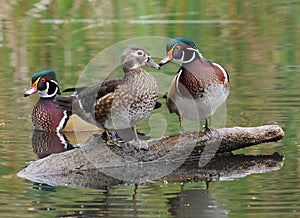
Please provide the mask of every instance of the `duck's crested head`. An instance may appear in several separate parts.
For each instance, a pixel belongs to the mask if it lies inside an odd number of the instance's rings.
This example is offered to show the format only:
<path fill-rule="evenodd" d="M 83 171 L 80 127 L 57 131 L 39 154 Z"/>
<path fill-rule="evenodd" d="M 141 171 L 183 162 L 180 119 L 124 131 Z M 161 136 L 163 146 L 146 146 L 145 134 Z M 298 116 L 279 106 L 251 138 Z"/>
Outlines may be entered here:
<path fill-rule="evenodd" d="M 167 54 L 161 61 L 159 65 L 161 66 L 169 62 L 174 59 L 175 60 L 181 63 L 187 63 L 193 61 L 196 56 L 198 57 L 202 57 L 196 45 L 191 39 L 185 38 L 175 38 L 168 41 L 166 47 L 166 54 Z"/>
<path fill-rule="evenodd" d="M 166 46 L 166 52 L 170 51 L 174 46 L 180 46 L 184 48 L 189 48 L 198 49 L 196 45 L 191 39 L 187 38 L 175 38 L 170 40 L 169 40 Z"/>
<path fill-rule="evenodd" d="M 33 74 L 31 80 L 31 86 L 24 94 L 25 97 L 29 96 L 37 92 L 40 96 L 41 97 L 48 98 L 53 97 L 57 94 L 61 94 L 59 92 L 59 87 L 58 80 L 56 74 L 53 70 L 45 70 Z"/>
<path fill-rule="evenodd" d="M 128 46 L 123 52 L 121 56 L 121 62 L 124 72 L 130 71 L 131 70 L 136 69 L 142 66 L 146 65 L 150 67 L 152 67 L 156 69 L 160 69 L 160 66 L 153 61 L 149 53 L 145 48 L 138 46 Z"/>
<path fill-rule="evenodd" d="M 54 81 L 58 83 L 58 81 L 55 71 L 51 70 L 44 70 L 33 74 L 31 80 L 31 82 L 32 84 L 41 78 L 44 78 L 46 80 L 50 80 Z"/>

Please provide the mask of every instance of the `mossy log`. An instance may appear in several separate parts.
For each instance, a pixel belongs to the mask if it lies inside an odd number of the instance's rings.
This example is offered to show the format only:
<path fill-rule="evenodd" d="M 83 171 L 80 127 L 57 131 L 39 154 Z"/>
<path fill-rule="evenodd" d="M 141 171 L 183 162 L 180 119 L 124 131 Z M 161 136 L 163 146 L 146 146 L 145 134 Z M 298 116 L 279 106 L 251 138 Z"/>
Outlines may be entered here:
<path fill-rule="evenodd" d="M 133 147 L 125 144 L 121 146 L 108 146 L 103 140 L 100 134 L 94 134 L 86 143 L 81 145 L 74 149 L 62 153 L 52 154 L 42 159 L 33 162 L 24 169 L 19 172 L 18 176 L 34 181 L 54 185 L 69 185 L 73 187 L 95 187 L 131 182 L 137 183 L 155 180 L 163 178 L 173 181 L 183 181 L 196 176 L 202 180 L 208 179 L 215 175 L 232 176 L 249 172 L 256 172 L 261 172 L 262 168 L 267 171 L 277 169 L 281 167 L 283 162 L 283 157 L 278 154 L 262 156 L 262 158 L 255 157 L 239 156 L 239 160 L 237 161 L 236 155 L 221 155 L 226 157 L 221 165 L 219 154 L 229 153 L 232 151 L 258 144 L 277 141 L 284 137 L 284 132 L 278 125 L 268 125 L 267 126 L 251 127 L 241 127 L 225 128 L 214 130 L 209 136 L 202 133 L 189 133 L 166 137 L 161 139 L 147 141 L 149 146 L 149 151 L 136 151 Z M 242 168 L 241 165 L 242 160 L 245 161 Z"/>

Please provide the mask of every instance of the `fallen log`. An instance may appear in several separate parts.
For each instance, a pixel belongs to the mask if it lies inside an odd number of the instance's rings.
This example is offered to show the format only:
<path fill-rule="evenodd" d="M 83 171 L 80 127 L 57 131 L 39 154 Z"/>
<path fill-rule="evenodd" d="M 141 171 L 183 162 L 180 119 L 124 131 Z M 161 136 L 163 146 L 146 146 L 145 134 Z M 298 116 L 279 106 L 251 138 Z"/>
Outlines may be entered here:
<path fill-rule="evenodd" d="M 277 153 L 269 155 L 245 155 L 241 154 L 233 155 L 232 154 L 220 156 L 220 155 L 215 156 L 206 166 L 202 167 L 199 166 L 199 157 L 186 161 L 178 168 L 163 177 L 159 178 L 160 181 L 169 182 L 178 182 L 182 183 L 191 182 L 205 182 L 207 186 L 212 182 L 231 180 L 244 177 L 251 174 L 257 174 L 269 172 L 281 169 L 284 162 L 283 156 Z M 39 162 L 35 162 L 18 173 L 19 177 L 30 180 L 43 186 L 45 184 L 53 186 L 67 186 L 75 188 L 92 188 L 105 189 L 116 185 L 138 183 L 135 179 L 139 178 L 140 183 L 151 181 L 149 178 L 142 178 L 140 175 L 146 171 L 151 171 L 158 166 L 154 163 L 145 166 L 139 165 L 122 167 L 115 169 L 122 173 L 126 172 L 128 177 L 132 178 L 132 180 L 128 181 L 116 178 L 107 174 L 100 169 L 81 170 L 83 169 L 54 173 L 50 173 L 46 170 L 43 174 L 40 170 L 43 165 L 35 165 Z M 168 167 L 166 163 L 159 167 Z"/>
<path fill-rule="evenodd" d="M 171 136 L 156 140 L 148 141 L 149 151 L 137 151 L 131 146 L 127 146 L 119 147 L 115 146 L 110 149 L 118 155 L 129 160 L 146 161 L 152 161 L 157 159 L 176 149 L 176 152 L 180 152 L 184 155 L 187 153 L 194 155 L 198 155 L 208 148 L 214 153 L 225 153 L 255 145 L 268 142 L 277 141 L 284 137 L 284 132 L 280 126 L 276 125 L 264 125 L 266 126 L 252 127 L 240 127 L 224 128 L 213 130 L 210 136 L 203 134 L 202 132 L 198 133 L 179 134 L 174 136 Z M 99 138 L 95 135 L 87 143 L 88 146 L 99 143 Z"/>
<path fill-rule="evenodd" d="M 122 145 L 121 147 L 117 146 L 107 146 L 99 134 L 94 134 L 85 144 L 80 144 L 77 148 L 58 154 L 53 154 L 42 159 L 33 162 L 27 167 L 19 172 L 18 176 L 34 181 L 43 182 L 54 185 L 59 184 L 68 184 L 68 182 L 62 183 L 57 182 L 62 180 L 56 178 L 73 178 L 69 181 L 77 181 L 78 177 L 87 177 L 88 174 L 105 184 L 118 184 L 122 181 L 134 182 L 136 183 L 155 180 L 169 176 L 176 169 L 181 166 L 186 166 L 182 163 L 188 163 L 196 157 L 197 161 L 197 167 L 187 167 L 190 169 L 201 169 L 205 171 L 206 167 L 216 155 L 230 152 L 239 149 L 262 143 L 277 141 L 284 137 L 284 132 L 278 125 L 269 125 L 268 126 L 252 127 L 242 127 L 224 128 L 212 131 L 209 136 L 202 133 L 187 133 L 179 135 L 171 136 L 160 139 L 147 141 L 149 146 L 149 151 L 137 151 L 131 146 Z M 278 159 L 280 163 L 284 160 L 281 155 Z M 71 176 L 75 174 L 76 178 Z"/>

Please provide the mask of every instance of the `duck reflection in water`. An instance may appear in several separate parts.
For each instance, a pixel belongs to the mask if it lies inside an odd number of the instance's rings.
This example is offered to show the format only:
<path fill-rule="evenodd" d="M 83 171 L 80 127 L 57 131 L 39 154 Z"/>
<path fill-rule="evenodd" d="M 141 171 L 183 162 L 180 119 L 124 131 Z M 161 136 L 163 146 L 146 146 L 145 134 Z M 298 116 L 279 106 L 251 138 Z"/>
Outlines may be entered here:
<path fill-rule="evenodd" d="M 63 133 L 55 132 L 48 132 L 44 131 L 34 130 L 32 137 L 32 143 L 33 151 L 38 157 L 40 159 L 50 155 L 51 154 L 64 152 L 64 151 L 73 149 L 74 147 Z"/>

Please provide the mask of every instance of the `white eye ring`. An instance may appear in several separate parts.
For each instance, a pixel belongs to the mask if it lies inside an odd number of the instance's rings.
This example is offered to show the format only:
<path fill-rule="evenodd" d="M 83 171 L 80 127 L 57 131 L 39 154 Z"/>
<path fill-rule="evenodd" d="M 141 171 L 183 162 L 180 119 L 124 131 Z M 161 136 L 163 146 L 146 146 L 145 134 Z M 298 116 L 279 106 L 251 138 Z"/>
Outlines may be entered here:
<path fill-rule="evenodd" d="M 140 56 L 144 55 L 144 52 L 139 50 L 140 51 L 135 52 L 138 53 L 136 54 Z"/>

